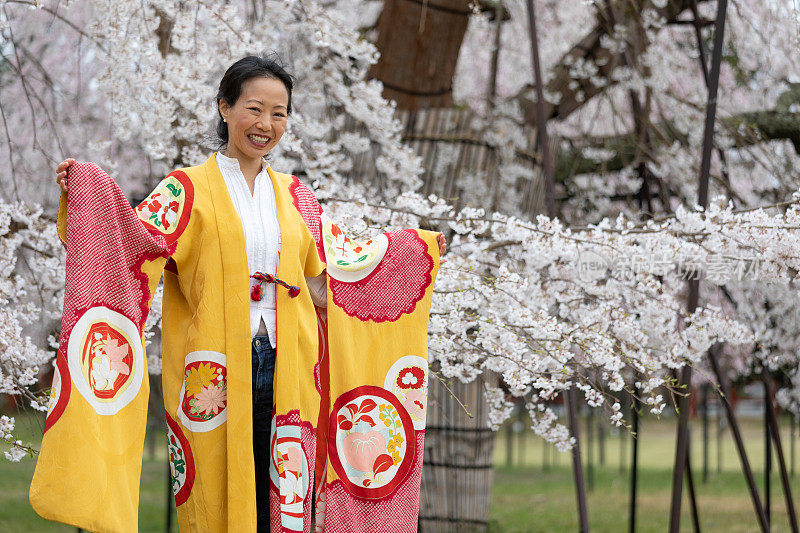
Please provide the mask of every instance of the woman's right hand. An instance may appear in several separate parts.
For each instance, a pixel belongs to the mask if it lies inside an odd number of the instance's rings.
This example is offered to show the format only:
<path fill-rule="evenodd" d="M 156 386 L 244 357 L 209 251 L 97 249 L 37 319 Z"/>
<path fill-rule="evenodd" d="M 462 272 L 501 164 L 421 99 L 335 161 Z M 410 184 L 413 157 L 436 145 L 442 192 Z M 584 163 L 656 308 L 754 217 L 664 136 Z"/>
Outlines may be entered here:
<path fill-rule="evenodd" d="M 68 158 L 59 164 L 56 170 L 57 174 L 56 180 L 59 184 L 63 192 L 68 192 L 67 181 L 67 173 L 68 169 L 72 164 L 76 163 L 76 159 Z"/>

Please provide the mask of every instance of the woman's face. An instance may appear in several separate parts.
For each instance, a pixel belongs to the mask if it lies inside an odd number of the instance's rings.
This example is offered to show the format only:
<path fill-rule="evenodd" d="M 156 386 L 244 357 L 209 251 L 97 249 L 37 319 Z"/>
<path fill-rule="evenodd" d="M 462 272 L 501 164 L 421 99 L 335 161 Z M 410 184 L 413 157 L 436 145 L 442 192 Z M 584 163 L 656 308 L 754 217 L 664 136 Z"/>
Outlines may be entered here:
<path fill-rule="evenodd" d="M 285 132 L 287 121 L 288 91 L 281 80 L 264 77 L 250 78 L 242 84 L 242 91 L 235 104 L 231 107 L 224 99 L 219 102 L 220 112 L 227 123 L 229 137 L 226 155 L 237 158 L 254 159 L 263 157 L 276 145 Z"/>

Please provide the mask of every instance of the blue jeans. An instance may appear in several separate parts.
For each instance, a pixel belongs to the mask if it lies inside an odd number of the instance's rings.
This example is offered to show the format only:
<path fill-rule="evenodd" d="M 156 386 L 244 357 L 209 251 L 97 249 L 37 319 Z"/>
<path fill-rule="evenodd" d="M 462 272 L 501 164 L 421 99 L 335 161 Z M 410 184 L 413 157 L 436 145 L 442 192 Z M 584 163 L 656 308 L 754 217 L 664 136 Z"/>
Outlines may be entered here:
<path fill-rule="evenodd" d="M 268 336 L 255 336 L 252 340 L 252 369 L 253 427 L 253 446 L 255 465 L 257 515 L 257 533 L 270 533 L 270 506 L 269 489 L 270 485 L 269 470 L 271 460 L 270 445 L 273 399 L 273 381 L 275 369 L 276 350 L 271 345 Z"/>

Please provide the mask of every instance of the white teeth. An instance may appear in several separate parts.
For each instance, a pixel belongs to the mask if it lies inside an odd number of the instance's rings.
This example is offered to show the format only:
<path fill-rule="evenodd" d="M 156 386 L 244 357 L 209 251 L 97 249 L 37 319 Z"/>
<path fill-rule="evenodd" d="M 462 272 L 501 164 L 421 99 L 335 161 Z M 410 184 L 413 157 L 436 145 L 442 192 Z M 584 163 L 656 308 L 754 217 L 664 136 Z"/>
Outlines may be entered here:
<path fill-rule="evenodd" d="M 251 134 L 251 135 L 247 136 L 256 142 L 261 143 L 267 143 L 269 139 L 270 138 Z"/>

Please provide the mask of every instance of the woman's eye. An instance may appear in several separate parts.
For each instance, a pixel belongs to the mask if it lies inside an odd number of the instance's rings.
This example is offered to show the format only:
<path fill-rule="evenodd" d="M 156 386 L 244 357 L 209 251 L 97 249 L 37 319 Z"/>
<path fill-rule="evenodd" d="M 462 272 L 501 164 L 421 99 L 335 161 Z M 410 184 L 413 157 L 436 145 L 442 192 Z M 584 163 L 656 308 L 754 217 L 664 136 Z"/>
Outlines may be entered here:
<path fill-rule="evenodd" d="M 251 107 L 247 109 L 252 110 L 256 112 L 260 112 L 260 109 L 255 107 Z"/>
<path fill-rule="evenodd" d="M 282 113 L 275 113 L 274 117 L 275 116 L 280 117 L 284 117 L 284 119 L 286 115 Z"/>

